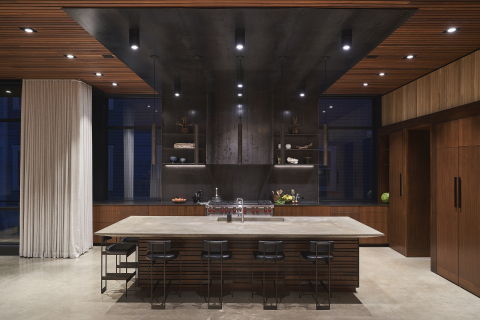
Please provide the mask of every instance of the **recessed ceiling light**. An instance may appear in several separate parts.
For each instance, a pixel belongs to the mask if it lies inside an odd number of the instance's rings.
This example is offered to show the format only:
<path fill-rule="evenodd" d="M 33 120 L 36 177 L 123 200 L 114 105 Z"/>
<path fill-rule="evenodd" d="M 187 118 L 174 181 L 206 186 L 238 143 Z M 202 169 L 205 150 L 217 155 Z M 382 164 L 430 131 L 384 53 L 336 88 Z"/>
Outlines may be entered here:
<path fill-rule="evenodd" d="M 36 33 L 37 31 L 35 29 L 28 27 L 21 27 L 20 29 L 27 33 Z"/>
<path fill-rule="evenodd" d="M 239 104 L 238 107 L 240 110 L 242 108 L 242 104 Z"/>
<path fill-rule="evenodd" d="M 450 28 L 449 28 L 442 33 L 453 33 L 459 30 L 459 28 L 452 27 Z"/>
<path fill-rule="evenodd" d="M 323 109 L 323 113 L 326 113 L 325 109 L 324 111 Z"/>
<path fill-rule="evenodd" d="M 242 95 L 242 93 L 238 93 L 238 96 L 241 97 Z"/>
<path fill-rule="evenodd" d="M 416 55 L 408 55 L 403 58 L 405 59 L 412 59 L 416 57 Z"/>
<path fill-rule="evenodd" d="M 77 57 L 71 54 L 65 54 L 67 55 L 64 55 L 66 58 L 73 59 Z"/>
<path fill-rule="evenodd" d="M 385 76 L 386 74 L 387 73 L 382 73 L 384 72 L 377 74 L 380 76 Z"/>
<path fill-rule="evenodd" d="M 147 104 L 147 108 L 150 108 L 152 106 L 148 105 Z"/>
<path fill-rule="evenodd" d="M 180 96 L 180 93 L 175 93 L 175 95 L 176 97 Z"/>
<path fill-rule="evenodd" d="M 302 92 L 301 94 L 300 92 L 300 97 L 304 97 L 305 95 L 306 94 Z"/>
<path fill-rule="evenodd" d="M 93 73 L 97 76 L 103 76 L 103 74 L 99 72 Z"/>
<path fill-rule="evenodd" d="M 118 83 L 114 83 L 116 82 L 110 84 L 113 86 L 118 86 Z"/>
<path fill-rule="evenodd" d="M 11 93 L 11 91 L 10 90 L 6 90 L 6 93 Z"/>
<path fill-rule="evenodd" d="M 243 84 L 238 84 L 238 88 L 243 88 Z"/>
<path fill-rule="evenodd" d="M 332 107 L 334 106 L 329 106 L 330 109 L 334 108 Z"/>
<path fill-rule="evenodd" d="M 368 86 L 370 84 L 368 83 L 363 83 L 363 86 Z"/>

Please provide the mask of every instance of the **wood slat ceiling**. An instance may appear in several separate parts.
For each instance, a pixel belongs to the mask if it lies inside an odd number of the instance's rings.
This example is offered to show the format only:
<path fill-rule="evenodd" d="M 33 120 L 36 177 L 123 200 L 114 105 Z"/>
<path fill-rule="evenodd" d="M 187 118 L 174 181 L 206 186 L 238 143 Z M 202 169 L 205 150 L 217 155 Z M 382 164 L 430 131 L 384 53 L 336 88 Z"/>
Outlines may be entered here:
<path fill-rule="evenodd" d="M 152 89 L 118 59 L 106 59 L 101 56 L 111 53 L 91 36 L 63 11 L 61 7 L 273 7 L 374 8 L 419 8 L 418 12 L 379 46 L 370 53 L 379 57 L 375 59 L 365 58 L 349 71 L 328 90 L 328 94 L 385 94 L 480 48 L 480 1 L 396 1 L 328 0 L 324 1 L 312 0 L 293 1 L 279 0 L 179 0 L 175 1 L 157 0 L 141 0 L 137 1 L 125 0 L 16 0 L 18 1 L 0 1 L 0 79 L 47 78 L 69 78 L 82 79 L 105 92 L 113 94 L 119 93 L 140 94 L 151 93 Z M 35 28 L 39 33 L 27 34 L 18 28 L 27 26 Z M 456 33 L 450 34 L 441 33 L 452 25 L 461 29 Z M 70 60 L 62 56 L 68 53 L 76 54 L 77 59 Z M 408 54 L 415 54 L 418 58 L 411 60 L 401 59 Z M 111 87 L 111 81 L 120 83 L 120 87 Z M 102 72 L 104 77 L 96 77 L 93 72 Z M 383 77 L 377 76 L 380 71 L 388 74 Z M 371 83 L 366 87 L 362 86 L 363 82 Z"/>

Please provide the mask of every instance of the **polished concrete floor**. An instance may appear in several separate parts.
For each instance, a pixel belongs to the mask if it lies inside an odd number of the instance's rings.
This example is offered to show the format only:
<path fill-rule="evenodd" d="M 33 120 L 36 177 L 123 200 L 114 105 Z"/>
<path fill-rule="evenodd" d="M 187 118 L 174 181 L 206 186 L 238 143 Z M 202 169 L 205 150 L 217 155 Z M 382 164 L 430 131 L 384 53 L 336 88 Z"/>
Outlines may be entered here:
<path fill-rule="evenodd" d="M 94 247 L 91 251 L 77 259 L 27 259 L 16 257 L 0 257 L 0 319 L 147 319 L 344 319 L 480 319 L 480 298 L 460 288 L 430 271 L 430 260 L 426 258 L 406 258 L 389 248 L 360 248 L 360 287 L 357 293 L 333 293 L 332 308 L 328 311 L 315 311 L 312 297 L 305 296 L 299 301 L 297 292 L 291 292 L 282 302 L 277 311 L 263 311 L 262 306 L 262 298 L 256 295 L 252 301 L 248 293 L 236 292 L 233 302 L 231 296 L 225 296 L 223 310 L 208 310 L 201 297 L 193 292 L 184 292 L 181 300 L 172 292 L 168 297 L 167 310 L 151 310 L 146 294 L 131 286 L 127 300 L 124 295 L 124 283 L 110 281 L 107 292 L 100 294 L 100 247 Z"/>

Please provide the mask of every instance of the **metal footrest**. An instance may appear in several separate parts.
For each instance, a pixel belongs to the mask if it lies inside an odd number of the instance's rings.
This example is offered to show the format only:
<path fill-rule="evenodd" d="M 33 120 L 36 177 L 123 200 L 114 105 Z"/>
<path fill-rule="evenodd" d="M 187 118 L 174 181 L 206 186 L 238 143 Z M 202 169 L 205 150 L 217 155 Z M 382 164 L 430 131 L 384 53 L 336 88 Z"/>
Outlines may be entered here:
<path fill-rule="evenodd" d="M 131 272 L 133 273 L 108 273 L 100 278 L 102 279 L 100 280 L 118 280 L 129 281 L 135 276 L 136 272 Z"/>
<path fill-rule="evenodd" d="M 120 262 L 117 264 L 117 268 L 136 268 L 138 267 L 138 263 L 136 262 Z"/>

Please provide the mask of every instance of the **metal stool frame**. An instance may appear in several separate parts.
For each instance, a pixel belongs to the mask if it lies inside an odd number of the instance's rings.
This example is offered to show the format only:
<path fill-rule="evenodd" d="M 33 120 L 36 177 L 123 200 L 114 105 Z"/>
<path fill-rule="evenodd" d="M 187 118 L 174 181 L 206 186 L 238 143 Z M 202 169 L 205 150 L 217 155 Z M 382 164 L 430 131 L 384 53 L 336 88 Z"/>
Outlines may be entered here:
<path fill-rule="evenodd" d="M 227 240 L 216 241 L 208 240 L 204 240 L 204 249 L 207 248 L 207 257 L 208 255 L 207 264 L 207 271 L 208 277 L 207 281 L 208 285 L 207 308 L 210 309 L 223 309 L 223 282 L 224 284 L 223 275 L 223 252 L 227 252 L 227 248 L 228 244 Z M 221 258 L 220 263 L 220 295 L 219 300 L 220 304 L 210 304 L 210 290 L 211 284 L 214 280 L 211 279 L 210 275 L 211 245 L 220 246 L 220 254 Z M 233 299 L 234 287 L 234 272 L 233 274 L 234 267 L 234 263 L 233 254 L 231 255 L 232 265 L 232 277 L 231 281 L 232 285 L 231 289 L 232 297 Z M 202 289 L 201 290 L 203 293 L 203 259 L 201 259 L 201 279 L 200 281 Z M 217 254 L 217 251 L 212 252 Z M 225 245 L 225 250 L 223 249 Z"/>
<path fill-rule="evenodd" d="M 282 241 L 259 241 L 259 251 L 260 253 L 263 246 L 263 279 L 261 280 L 262 284 L 263 300 L 263 310 L 278 310 L 278 292 L 277 288 L 278 276 L 278 263 L 279 247 L 283 245 Z M 272 252 L 266 251 L 268 246 L 275 246 L 275 278 L 274 282 L 275 292 L 275 305 L 268 305 L 265 290 L 266 277 L 265 274 L 265 258 L 267 253 L 274 253 Z M 283 282 L 284 288 L 283 293 L 283 297 L 285 297 L 285 289 L 286 285 L 285 276 L 285 269 L 286 261 L 285 256 L 283 253 L 283 247 L 280 253 L 284 255 L 283 270 Z M 254 282 L 254 266 L 255 256 L 252 260 L 252 272 L 251 287 L 252 299 L 254 294 L 253 286 Z"/>
<path fill-rule="evenodd" d="M 169 281 L 167 286 L 166 281 L 166 264 L 171 260 L 167 261 L 166 256 L 167 253 L 171 252 L 171 240 L 165 240 L 161 241 L 147 241 L 147 255 L 152 253 L 152 257 L 149 261 L 148 266 L 148 272 L 150 279 L 148 287 L 149 287 L 151 309 L 165 309 L 166 301 L 167 296 L 166 293 L 171 284 L 171 278 Z M 154 246 L 160 246 L 163 250 L 163 282 L 162 282 L 164 294 L 162 303 L 159 304 L 153 303 L 153 294 L 157 288 L 160 280 L 159 278 L 157 281 L 154 287 L 153 285 L 153 266 L 156 261 L 153 256 L 154 252 L 158 253 L 159 252 L 154 250 Z M 179 297 L 181 297 L 182 274 L 181 269 L 181 254 L 179 253 L 173 260 L 179 257 L 180 265 L 179 272 L 180 270 L 180 280 L 179 278 L 180 288 Z"/>
<path fill-rule="evenodd" d="M 331 252 L 333 252 L 334 241 L 310 241 L 310 253 L 313 253 L 312 248 L 313 245 L 315 249 L 315 261 L 311 261 L 315 264 L 315 287 L 310 280 L 308 280 L 308 283 L 314 292 L 313 296 L 316 304 L 316 310 L 330 310 L 331 302 Z M 322 285 L 328 294 L 328 305 L 324 304 L 320 304 L 318 301 L 318 262 L 319 262 L 318 258 L 319 252 L 322 254 L 328 253 L 328 260 L 321 259 L 320 261 L 324 261 L 328 266 L 328 289 L 323 280 L 320 280 L 321 285 Z M 300 299 L 302 294 L 301 287 L 301 263 L 300 263 L 302 255 L 300 253 L 299 258 L 299 297 Z M 328 247 L 327 251 L 319 251 L 319 247 Z"/>

